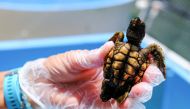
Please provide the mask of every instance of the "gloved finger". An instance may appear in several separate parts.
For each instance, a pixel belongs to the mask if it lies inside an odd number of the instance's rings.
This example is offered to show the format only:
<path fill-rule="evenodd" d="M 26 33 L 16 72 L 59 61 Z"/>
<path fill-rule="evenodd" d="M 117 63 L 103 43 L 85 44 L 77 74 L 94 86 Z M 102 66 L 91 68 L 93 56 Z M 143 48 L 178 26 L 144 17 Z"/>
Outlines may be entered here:
<path fill-rule="evenodd" d="M 76 50 L 70 51 L 65 53 L 52 56 L 47 59 L 44 63 L 46 67 L 50 71 L 56 72 L 65 71 L 71 72 L 75 71 L 79 72 L 79 71 L 101 66 L 103 63 L 104 58 L 106 55 L 114 45 L 112 41 L 110 41 L 104 44 L 104 45 L 97 49 L 91 50 Z M 56 71 L 57 70 L 59 71 Z"/>
<path fill-rule="evenodd" d="M 76 53 L 71 55 L 71 57 L 72 57 L 74 58 L 70 58 L 70 64 L 73 65 L 77 65 L 75 66 L 79 68 L 77 70 L 79 69 L 84 70 L 93 68 L 98 67 L 99 67 L 103 64 L 104 58 L 110 50 L 114 45 L 112 41 L 110 41 L 104 44 L 104 45 L 97 49 L 92 50 L 84 52 L 80 51 L 82 52 Z"/>
<path fill-rule="evenodd" d="M 153 88 L 149 83 L 143 82 L 141 82 L 139 83 L 132 87 L 132 88 L 130 92 L 129 97 L 137 100 L 143 103 L 146 102 L 151 99 L 152 95 Z"/>
<path fill-rule="evenodd" d="M 61 54 L 55 55 L 50 57 L 44 61 L 44 65 L 48 72 L 50 72 L 46 75 L 50 75 L 47 77 L 49 77 L 54 81 L 63 82 L 74 81 L 72 80 L 78 78 L 83 77 L 87 77 L 85 76 L 80 76 L 81 74 L 79 76 L 80 71 L 83 71 L 83 75 L 84 74 L 84 70 L 86 70 L 99 67 L 100 66 L 102 66 L 104 58 L 109 51 L 114 45 L 112 41 L 105 43 L 103 46 L 98 49 L 90 50 L 91 51 L 85 50 L 77 50 L 71 51 Z M 87 75 L 91 75 L 93 74 L 87 73 L 85 74 Z"/>
<path fill-rule="evenodd" d="M 120 106 L 119 105 L 120 109 L 146 109 L 144 105 L 139 101 L 133 98 L 128 97 L 125 101 L 126 102 L 123 102 Z"/>
<path fill-rule="evenodd" d="M 165 79 L 162 73 L 157 66 L 156 66 L 152 64 L 150 65 L 149 66 L 145 72 L 145 73 L 143 77 L 142 81 L 150 83 L 152 86 L 156 86 L 162 83 Z"/>
<path fill-rule="evenodd" d="M 79 102 L 77 97 L 72 95 L 73 94 L 69 94 L 69 92 L 66 92 L 62 93 L 52 93 L 49 95 L 48 95 L 50 100 L 49 101 L 52 106 L 61 107 L 67 106 L 67 107 L 71 106 L 69 107 L 74 107 L 79 105 Z M 47 104 L 49 103 L 47 102 L 46 102 Z"/>
<path fill-rule="evenodd" d="M 74 107 L 79 105 L 79 98 L 77 97 L 80 97 L 76 94 L 71 93 L 70 91 L 66 91 L 63 87 L 63 89 L 59 89 L 58 91 L 57 87 L 52 87 L 51 89 L 45 90 L 42 91 L 40 97 L 42 97 L 41 100 L 45 105 L 46 106 L 48 107 L 46 108 L 51 108 L 48 106 L 52 106 L 51 109 L 54 109 L 55 107 L 60 109 L 59 107 L 63 108 L 64 106 L 64 108 L 69 107 Z"/>

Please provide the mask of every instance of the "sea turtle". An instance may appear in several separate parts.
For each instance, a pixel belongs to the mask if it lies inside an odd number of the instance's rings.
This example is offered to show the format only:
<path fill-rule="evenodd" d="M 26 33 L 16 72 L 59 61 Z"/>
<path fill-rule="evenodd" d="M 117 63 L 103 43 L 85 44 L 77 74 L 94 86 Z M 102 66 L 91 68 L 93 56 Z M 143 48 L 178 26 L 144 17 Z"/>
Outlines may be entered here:
<path fill-rule="evenodd" d="M 138 17 L 131 19 L 129 26 L 127 30 L 126 36 L 128 40 L 127 43 L 123 42 L 124 37 L 124 33 L 122 32 L 117 32 L 113 35 L 109 41 L 113 41 L 115 45 L 106 56 L 104 61 L 104 65 L 103 69 L 104 73 L 104 79 L 102 83 L 100 98 L 101 98 L 103 102 L 105 102 L 112 98 L 113 98 L 119 103 L 121 103 L 127 98 L 130 91 L 133 86 L 141 81 L 145 71 L 150 64 L 153 63 L 157 65 L 160 70 L 163 74 L 164 77 L 166 77 L 166 73 L 163 52 L 160 46 L 155 44 L 152 44 L 142 50 L 141 45 L 140 47 L 141 42 L 145 35 L 145 23 Z"/>

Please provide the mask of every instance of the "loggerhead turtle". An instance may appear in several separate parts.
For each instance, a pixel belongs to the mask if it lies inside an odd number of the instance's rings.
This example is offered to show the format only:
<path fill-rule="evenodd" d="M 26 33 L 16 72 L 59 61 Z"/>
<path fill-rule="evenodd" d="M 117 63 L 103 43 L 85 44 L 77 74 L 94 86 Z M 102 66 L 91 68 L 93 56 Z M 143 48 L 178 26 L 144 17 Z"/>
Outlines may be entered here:
<path fill-rule="evenodd" d="M 163 52 L 160 46 L 155 44 L 152 44 L 142 50 L 141 45 L 140 47 L 141 42 L 145 35 L 145 24 L 144 22 L 140 20 L 141 19 L 137 17 L 133 19 L 132 19 L 127 30 L 126 36 L 128 40 L 127 43 L 123 42 L 124 37 L 124 33 L 122 32 L 117 32 L 113 35 L 109 41 L 113 41 L 115 45 L 110 51 L 105 58 L 103 72 L 104 70 L 104 79 L 102 83 L 100 98 L 101 98 L 103 102 L 105 102 L 112 98 L 113 98 L 119 103 L 121 103 L 127 98 L 130 91 L 133 86 L 141 81 L 145 71 L 150 64 L 152 63 L 156 64 L 165 77 L 166 77 L 166 73 Z"/>

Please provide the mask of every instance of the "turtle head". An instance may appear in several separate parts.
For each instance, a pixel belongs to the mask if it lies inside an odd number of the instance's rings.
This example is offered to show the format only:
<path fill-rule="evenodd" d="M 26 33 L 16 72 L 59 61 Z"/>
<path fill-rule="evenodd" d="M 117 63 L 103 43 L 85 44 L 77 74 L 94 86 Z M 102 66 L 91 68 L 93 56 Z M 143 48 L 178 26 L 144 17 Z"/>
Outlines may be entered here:
<path fill-rule="evenodd" d="M 135 45 L 140 46 L 140 44 L 143 39 L 145 35 L 145 23 L 142 21 L 141 21 L 139 17 L 135 17 L 137 18 L 132 19 L 130 22 L 129 26 L 127 30 L 127 36 L 128 42 Z"/>

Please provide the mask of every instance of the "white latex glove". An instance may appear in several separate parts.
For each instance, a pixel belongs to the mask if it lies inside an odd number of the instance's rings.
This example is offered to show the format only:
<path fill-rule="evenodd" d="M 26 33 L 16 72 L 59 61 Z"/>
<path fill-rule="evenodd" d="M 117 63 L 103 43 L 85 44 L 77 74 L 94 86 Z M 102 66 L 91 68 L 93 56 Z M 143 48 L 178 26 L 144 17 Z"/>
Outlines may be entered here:
<path fill-rule="evenodd" d="M 65 53 L 52 56 L 46 59 L 40 59 L 26 63 L 19 72 L 19 81 L 22 89 L 28 96 L 30 98 L 42 108 L 47 109 L 62 109 L 66 108 L 89 109 L 108 109 L 112 108 L 114 109 L 118 108 L 133 109 L 145 109 L 145 106 L 142 104 L 150 99 L 152 95 L 153 86 L 160 84 L 164 79 L 163 75 L 158 68 L 151 64 L 145 73 L 143 78 L 143 82 L 135 85 L 132 89 L 129 96 L 124 103 L 120 104 L 120 105 L 116 103 L 116 101 L 112 99 L 107 102 L 102 102 L 100 98 L 101 85 L 103 78 L 103 74 L 102 69 L 103 61 L 105 56 L 113 46 L 113 42 L 108 42 L 100 48 L 88 51 L 89 50 L 80 50 L 70 51 Z"/>

